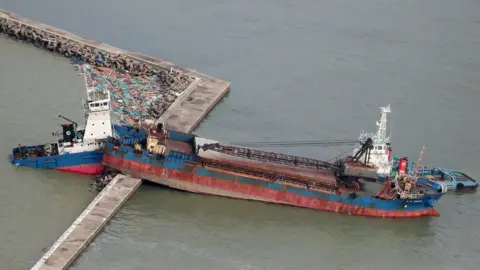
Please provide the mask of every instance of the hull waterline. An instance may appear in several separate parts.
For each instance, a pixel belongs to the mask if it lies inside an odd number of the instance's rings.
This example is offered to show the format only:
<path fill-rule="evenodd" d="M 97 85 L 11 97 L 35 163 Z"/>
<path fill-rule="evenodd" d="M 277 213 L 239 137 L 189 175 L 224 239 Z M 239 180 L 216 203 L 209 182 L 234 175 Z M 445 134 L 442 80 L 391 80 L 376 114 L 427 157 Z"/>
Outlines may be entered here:
<path fill-rule="evenodd" d="M 72 166 L 62 167 L 56 168 L 56 170 L 66 172 L 85 175 L 96 175 L 100 174 L 105 170 L 105 166 L 101 163 L 93 163 L 91 164 L 83 164 Z"/>

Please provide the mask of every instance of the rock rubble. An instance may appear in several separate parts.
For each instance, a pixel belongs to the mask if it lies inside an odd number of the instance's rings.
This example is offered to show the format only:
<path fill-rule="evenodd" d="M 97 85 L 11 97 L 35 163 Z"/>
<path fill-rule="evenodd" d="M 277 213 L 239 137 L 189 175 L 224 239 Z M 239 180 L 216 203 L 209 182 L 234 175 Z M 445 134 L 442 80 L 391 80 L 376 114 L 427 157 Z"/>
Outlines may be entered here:
<path fill-rule="evenodd" d="M 110 68 L 120 73 L 127 73 L 131 76 L 138 77 L 138 76 L 147 77 L 155 76 L 159 85 L 165 97 L 150 105 L 149 114 L 154 118 L 158 118 L 175 100 L 177 96 L 181 93 L 193 82 L 194 78 L 171 69 L 158 68 L 140 62 L 125 55 L 111 53 L 97 49 L 92 46 L 69 39 L 59 35 L 26 25 L 6 18 L 0 17 L 0 33 L 14 39 L 30 43 L 36 46 L 62 55 L 71 58 L 74 63 L 79 64 L 85 63 L 96 66 Z"/>

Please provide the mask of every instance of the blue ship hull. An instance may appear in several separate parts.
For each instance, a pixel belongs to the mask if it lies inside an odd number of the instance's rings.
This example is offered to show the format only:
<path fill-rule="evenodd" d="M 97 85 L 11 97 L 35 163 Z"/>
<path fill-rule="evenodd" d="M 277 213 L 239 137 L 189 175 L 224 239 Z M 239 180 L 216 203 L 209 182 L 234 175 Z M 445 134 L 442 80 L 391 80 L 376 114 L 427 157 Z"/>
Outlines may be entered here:
<path fill-rule="evenodd" d="M 70 172 L 81 174 L 93 175 L 103 173 L 104 167 L 101 163 L 103 153 L 99 151 L 89 151 L 87 152 L 50 156 L 38 157 L 34 157 L 23 159 L 14 159 L 11 154 L 10 159 L 11 163 L 16 166 L 22 166 L 43 169 L 53 169 L 61 171 Z"/>
<path fill-rule="evenodd" d="M 19 159 L 21 158 L 14 159 L 15 155 L 19 148 L 14 148 L 11 155 L 8 157 L 11 163 L 16 166 L 22 166 L 43 169 L 50 169 L 81 174 L 94 175 L 102 173 L 104 171 L 104 167 L 101 162 L 102 160 L 103 152 L 99 150 L 97 151 L 87 151 L 78 153 L 46 156 L 39 156 Z M 131 127 L 126 127 L 122 125 L 113 125 L 114 132 L 119 136 L 122 136 L 128 133 L 132 136 Z M 27 146 L 28 149 L 33 149 L 37 146 Z M 140 133 L 141 135 L 145 136 L 145 133 Z"/>

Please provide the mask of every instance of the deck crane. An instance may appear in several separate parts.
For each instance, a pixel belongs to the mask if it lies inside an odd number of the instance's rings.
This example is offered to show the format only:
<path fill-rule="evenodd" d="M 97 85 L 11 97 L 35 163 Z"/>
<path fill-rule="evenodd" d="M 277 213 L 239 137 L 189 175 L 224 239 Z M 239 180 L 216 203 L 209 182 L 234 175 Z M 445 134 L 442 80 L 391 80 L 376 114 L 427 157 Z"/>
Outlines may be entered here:
<path fill-rule="evenodd" d="M 367 140 L 363 143 L 361 147 L 350 160 L 354 162 L 361 162 L 360 159 L 361 156 L 364 155 L 364 159 L 365 158 L 363 162 L 364 164 L 368 164 L 370 161 L 370 157 L 371 151 L 374 147 L 373 145 L 373 141 L 371 138 L 367 138 Z"/>
<path fill-rule="evenodd" d="M 58 115 L 58 117 L 63 119 L 73 124 L 74 125 L 74 129 L 76 130 L 78 126 L 78 123 L 61 115 Z"/>
<path fill-rule="evenodd" d="M 316 159 L 296 156 L 273 152 L 269 152 L 256 149 L 239 146 L 225 145 L 217 143 L 198 145 L 197 154 L 200 149 L 204 151 L 213 151 L 243 158 L 265 162 L 270 162 L 279 164 L 318 170 L 330 171 L 334 172 L 336 176 L 342 176 L 345 170 L 344 161 L 340 160 L 329 162 Z M 300 146 L 304 145 L 315 146 L 348 145 L 353 145 L 359 142 L 356 139 L 351 141 L 312 142 L 269 142 L 247 143 L 239 143 L 237 144 L 250 145 L 257 147 L 266 146 L 293 146 L 297 145 Z M 353 156 L 358 160 L 361 155 L 372 148 L 372 139 L 368 138 L 366 142 L 362 143 L 361 149 Z"/>

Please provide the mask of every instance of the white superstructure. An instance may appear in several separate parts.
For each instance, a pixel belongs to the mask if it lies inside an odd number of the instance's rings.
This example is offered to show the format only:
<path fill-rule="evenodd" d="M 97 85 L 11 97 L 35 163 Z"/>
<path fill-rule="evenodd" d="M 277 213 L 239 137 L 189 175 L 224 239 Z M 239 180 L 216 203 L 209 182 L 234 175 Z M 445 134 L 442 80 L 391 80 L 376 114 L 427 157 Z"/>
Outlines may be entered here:
<path fill-rule="evenodd" d="M 390 174 L 392 167 L 393 163 L 391 159 L 390 136 L 387 136 L 387 113 L 392 113 L 391 109 L 390 104 L 385 107 L 380 107 L 381 111 L 381 116 L 380 121 L 377 121 L 376 124 L 378 128 L 376 133 L 367 133 L 362 130 L 358 140 L 363 143 L 370 137 L 373 141 L 373 148 L 370 153 L 370 157 L 367 156 L 367 164 L 377 167 L 377 174 Z M 354 156 L 360 149 L 362 145 L 359 143 L 353 151 Z M 365 160 L 365 155 L 369 153 L 367 152 L 361 155 L 360 160 Z"/>
<path fill-rule="evenodd" d="M 112 135 L 111 111 L 110 94 L 107 90 L 100 91 L 89 86 L 85 75 L 85 83 L 87 95 L 87 99 L 83 101 L 83 107 L 85 110 L 85 126 L 81 128 L 75 126 L 75 136 L 70 138 L 72 130 L 67 130 L 64 126 L 64 139 L 59 144 L 59 154 L 74 153 L 92 151 L 100 149 L 103 145 L 103 140 Z M 83 65 L 84 72 L 91 67 L 88 65 Z"/>

